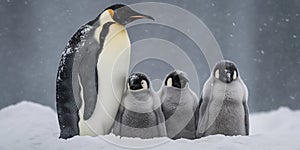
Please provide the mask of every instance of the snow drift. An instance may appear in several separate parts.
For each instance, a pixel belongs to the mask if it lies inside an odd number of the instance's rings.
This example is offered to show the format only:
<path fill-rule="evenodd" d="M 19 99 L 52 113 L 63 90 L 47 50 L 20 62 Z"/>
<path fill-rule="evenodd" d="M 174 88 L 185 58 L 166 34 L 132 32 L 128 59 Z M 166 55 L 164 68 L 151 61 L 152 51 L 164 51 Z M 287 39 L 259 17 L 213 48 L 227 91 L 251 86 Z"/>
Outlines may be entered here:
<path fill-rule="evenodd" d="M 0 111 L 0 133 L 1 137 L 0 142 L 0 150 L 11 150 L 20 149 L 24 150 L 41 149 L 45 150 L 60 149 L 92 150 L 107 149 L 141 148 L 160 149 L 224 149 L 263 150 L 269 149 L 276 150 L 300 150 L 300 144 L 299 140 L 300 136 L 300 111 L 293 111 L 287 108 L 280 108 L 279 110 L 265 113 L 252 114 L 250 115 L 251 127 L 250 132 L 251 136 L 247 137 L 240 136 L 228 137 L 221 135 L 217 135 L 195 140 L 188 140 L 182 139 L 174 141 L 167 138 L 158 138 L 147 140 L 143 140 L 136 138 L 122 138 L 112 135 L 93 137 L 84 136 L 80 137 L 78 136 L 68 140 L 58 139 L 59 133 L 59 127 L 57 121 L 57 115 L 51 108 L 30 102 L 22 102 L 16 105 L 7 107 L 1 110 Z"/>

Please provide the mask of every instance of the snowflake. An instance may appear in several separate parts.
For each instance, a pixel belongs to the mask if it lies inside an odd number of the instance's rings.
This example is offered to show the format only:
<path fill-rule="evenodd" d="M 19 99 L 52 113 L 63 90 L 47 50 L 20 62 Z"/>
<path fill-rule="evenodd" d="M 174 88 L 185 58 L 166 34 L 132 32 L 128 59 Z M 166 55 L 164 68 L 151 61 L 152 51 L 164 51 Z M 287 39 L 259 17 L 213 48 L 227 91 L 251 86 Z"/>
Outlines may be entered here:
<path fill-rule="evenodd" d="M 236 23 L 234 22 L 231 24 L 234 26 L 236 26 Z"/>

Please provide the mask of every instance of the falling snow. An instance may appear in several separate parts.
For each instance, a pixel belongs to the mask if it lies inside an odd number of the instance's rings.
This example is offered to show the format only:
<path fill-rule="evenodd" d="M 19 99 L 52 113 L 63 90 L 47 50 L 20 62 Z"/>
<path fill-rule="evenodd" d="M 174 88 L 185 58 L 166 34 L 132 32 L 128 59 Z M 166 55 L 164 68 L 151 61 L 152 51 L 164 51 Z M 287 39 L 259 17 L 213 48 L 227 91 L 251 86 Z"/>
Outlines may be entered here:
<path fill-rule="evenodd" d="M 269 20 L 270 21 L 272 22 L 274 19 L 274 17 L 270 17 Z"/>
<path fill-rule="evenodd" d="M 263 60 L 259 59 L 254 58 L 253 61 L 256 62 L 261 63 L 262 61 Z"/>
<path fill-rule="evenodd" d="M 287 19 L 284 20 L 287 22 L 291 21 L 287 18 Z"/>
<path fill-rule="evenodd" d="M 288 97 L 292 100 L 295 100 L 295 97 L 294 96 L 290 96 Z"/>
<path fill-rule="evenodd" d="M 236 24 L 234 21 L 232 24 L 235 28 Z"/>

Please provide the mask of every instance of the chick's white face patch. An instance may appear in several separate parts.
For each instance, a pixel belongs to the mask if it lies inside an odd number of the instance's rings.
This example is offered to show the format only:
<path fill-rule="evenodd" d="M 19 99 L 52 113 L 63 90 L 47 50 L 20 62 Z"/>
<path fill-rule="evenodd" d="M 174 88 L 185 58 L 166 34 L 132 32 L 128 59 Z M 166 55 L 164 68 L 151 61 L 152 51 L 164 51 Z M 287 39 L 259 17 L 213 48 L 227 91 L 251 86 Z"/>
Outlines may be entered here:
<path fill-rule="evenodd" d="M 144 79 L 143 81 L 142 79 L 141 84 L 143 88 L 144 89 L 148 89 L 148 86 L 146 81 Z"/>
<path fill-rule="evenodd" d="M 234 81 L 237 77 L 237 73 L 238 72 L 234 71 L 233 75 L 233 79 Z"/>
<path fill-rule="evenodd" d="M 131 90 L 130 87 L 129 83 L 127 83 L 127 89 L 130 90 Z"/>
<path fill-rule="evenodd" d="M 172 87 L 172 78 L 169 78 L 167 81 L 167 87 Z"/>
<path fill-rule="evenodd" d="M 214 74 L 217 79 L 219 79 L 220 75 L 219 69 L 218 68 L 215 72 L 215 74 Z"/>

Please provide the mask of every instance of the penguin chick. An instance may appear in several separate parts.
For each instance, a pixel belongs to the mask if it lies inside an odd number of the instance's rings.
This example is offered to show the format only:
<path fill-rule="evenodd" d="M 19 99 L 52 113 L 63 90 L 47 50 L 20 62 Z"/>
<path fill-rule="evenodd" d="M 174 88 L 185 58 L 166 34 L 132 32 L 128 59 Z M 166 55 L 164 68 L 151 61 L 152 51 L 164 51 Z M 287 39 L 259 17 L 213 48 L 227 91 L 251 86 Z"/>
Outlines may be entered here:
<path fill-rule="evenodd" d="M 248 103 L 247 105 L 248 97 L 248 91 L 246 86 L 240 77 L 238 70 L 235 64 L 230 61 L 226 60 L 220 62 L 216 64 L 211 75 L 204 85 L 201 98 L 199 104 L 200 109 L 199 112 L 199 119 L 197 131 L 197 137 L 202 137 L 210 135 L 221 134 L 229 136 L 238 135 L 249 135 L 249 120 Z"/>
<path fill-rule="evenodd" d="M 181 71 L 175 70 L 167 75 L 161 88 L 159 94 L 162 104 L 162 109 L 164 116 L 166 120 L 165 125 L 166 123 L 167 135 L 168 137 L 174 139 L 184 138 L 191 139 L 196 139 L 197 116 L 198 112 L 197 114 L 198 99 L 196 95 L 189 87 L 189 80 L 186 73 Z"/>
<path fill-rule="evenodd" d="M 161 137 L 166 136 L 166 131 L 164 122 L 164 118 L 163 114 L 161 110 L 159 97 L 153 90 L 150 85 L 150 82 L 147 76 L 141 73 L 134 73 L 129 76 L 127 83 L 127 88 L 123 96 L 113 129 L 113 133 L 122 137 L 133 137 L 146 138 Z"/>

